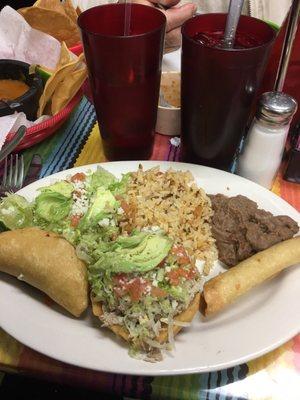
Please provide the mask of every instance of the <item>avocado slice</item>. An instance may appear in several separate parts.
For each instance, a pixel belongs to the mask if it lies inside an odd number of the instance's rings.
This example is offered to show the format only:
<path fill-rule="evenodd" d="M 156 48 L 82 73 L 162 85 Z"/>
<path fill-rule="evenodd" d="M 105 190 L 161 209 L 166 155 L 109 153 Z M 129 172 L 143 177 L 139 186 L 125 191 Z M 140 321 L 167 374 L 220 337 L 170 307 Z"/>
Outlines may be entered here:
<path fill-rule="evenodd" d="M 67 198 L 71 198 L 72 197 L 72 193 L 74 189 L 72 184 L 68 182 L 64 181 L 59 181 L 49 186 L 41 188 L 40 191 L 43 192 L 53 192 L 58 193 Z"/>
<path fill-rule="evenodd" d="M 91 206 L 88 211 L 79 224 L 79 228 L 83 228 L 91 226 L 97 224 L 101 220 L 109 215 L 116 210 L 119 204 L 111 192 L 103 187 L 99 187 L 96 192 L 94 198 L 93 202 Z"/>
<path fill-rule="evenodd" d="M 124 273 L 143 272 L 147 272 L 153 269 L 162 262 L 169 252 L 174 241 L 163 234 L 146 234 L 135 247 L 129 247 L 119 246 L 113 251 L 103 253 L 97 262 L 92 266 L 90 270 L 93 271 L 105 270 L 114 273 Z"/>

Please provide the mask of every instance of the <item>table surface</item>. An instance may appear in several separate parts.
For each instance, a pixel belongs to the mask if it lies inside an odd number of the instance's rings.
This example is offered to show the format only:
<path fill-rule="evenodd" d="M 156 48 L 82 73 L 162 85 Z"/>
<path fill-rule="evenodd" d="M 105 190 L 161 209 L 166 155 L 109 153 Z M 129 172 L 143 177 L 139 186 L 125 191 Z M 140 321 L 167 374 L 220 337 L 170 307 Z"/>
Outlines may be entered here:
<path fill-rule="evenodd" d="M 79 385 L 111 394 L 140 399 L 202 399 L 239 400 L 243 399 L 260 400 L 264 399 L 289 400 L 300 400 L 300 334 L 279 348 L 264 356 L 250 362 L 217 372 L 169 377 L 135 377 L 103 373 L 82 369 L 51 359 L 24 346 L 6 333 L 0 327 L 0 370 L 4 371 L 24 373 L 33 376 L 47 379 L 66 384 Z M 43 177 L 68 168 L 105 161 L 98 127 L 93 106 L 84 98 L 81 102 L 68 121 L 54 136 L 24 152 L 25 159 L 27 168 L 34 154 L 41 155 L 42 163 L 38 177 Z M 300 185 L 292 184 L 282 180 L 281 172 L 279 172 L 272 190 L 300 211 Z M 179 148 L 170 143 L 170 138 L 162 135 L 156 135 L 152 159 L 174 161 L 178 159 Z"/>

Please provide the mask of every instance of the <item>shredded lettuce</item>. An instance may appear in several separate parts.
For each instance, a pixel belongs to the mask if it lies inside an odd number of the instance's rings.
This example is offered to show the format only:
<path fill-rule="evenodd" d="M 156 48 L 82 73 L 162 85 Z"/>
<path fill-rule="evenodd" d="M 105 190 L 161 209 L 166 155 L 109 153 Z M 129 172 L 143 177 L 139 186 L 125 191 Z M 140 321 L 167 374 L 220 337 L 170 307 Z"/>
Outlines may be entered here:
<path fill-rule="evenodd" d="M 96 171 L 93 173 L 87 176 L 86 185 L 87 185 L 87 189 L 91 194 L 96 192 L 99 187 L 101 187 L 105 189 L 109 188 L 109 186 L 117 182 L 117 180 L 115 176 L 101 167 L 98 167 Z"/>
<path fill-rule="evenodd" d="M 43 187 L 39 189 L 42 193 L 51 192 L 57 193 L 69 199 L 72 197 L 72 193 L 74 189 L 73 185 L 70 183 L 66 181 L 59 181 L 49 186 Z"/>
<path fill-rule="evenodd" d="M 116 181 L 112 183 L 109 185 L 109 189 L 114 195 L 115 196 L 120 195 L 124 195 L 126 192 L 127 186 L 129 183 L 131 174 L 129 173 L 125 174 L 124 173 L 120 181 Z"/>
<path fill-rule="evenodd" d="M 0 203 L 0 221 L 6 228 L 10 230 L 28 227 L 32 225 L 33 216 L 32 209 L 32 205 L 23 197 L 19 195 L 15 194 L 8 194 Z"/>

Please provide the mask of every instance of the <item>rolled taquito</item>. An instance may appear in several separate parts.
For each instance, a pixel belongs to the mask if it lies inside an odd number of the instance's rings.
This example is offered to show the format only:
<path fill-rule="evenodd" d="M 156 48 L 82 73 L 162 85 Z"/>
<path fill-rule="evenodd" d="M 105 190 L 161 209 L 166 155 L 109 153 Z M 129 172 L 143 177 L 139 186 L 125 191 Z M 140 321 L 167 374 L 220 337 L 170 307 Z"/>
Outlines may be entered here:
<path fill-rule="evenodd" d="M 238 264 L 234 267 L 227 271 L 206 282 L 204 286 L 200 301 L 200 311 L 205 316 L 210 316 L 224 309 L 225 307 L 234 302 L 241 296 L 286 268 L 295 264 L 300 263 L 300 236 L 284 241 L 254 255 Z"/>

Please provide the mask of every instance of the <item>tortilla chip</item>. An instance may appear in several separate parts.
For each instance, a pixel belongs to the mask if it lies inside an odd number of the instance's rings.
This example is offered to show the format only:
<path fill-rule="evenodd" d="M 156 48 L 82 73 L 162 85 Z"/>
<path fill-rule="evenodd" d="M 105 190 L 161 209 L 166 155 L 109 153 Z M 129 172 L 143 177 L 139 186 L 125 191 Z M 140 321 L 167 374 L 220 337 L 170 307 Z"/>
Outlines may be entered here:
<path fill-rule="evenodd" d="M 58 70 L 64 66 L 72 62 L 75 62 L 77 59 L 77 57 L 72 54 L 68 49 L 65 42 L 63 42 L 61 47 L 60 56 L 56 69 L 57 70 Z"/>
<path fill-rule="evenodd" d="M 71 100 L 74 96 L 79 90 L 83 84 L 87 77 L 87 69 L 84 63 L 81 68 L 76 70 L 70 74 L 67 75 L 60 85 L 58 85 L 52 96 L 51 103 L 51 114 L 54 115 L 63 109 Z"/>
<path fill-rule="evenodd" d="M 49 10 L 56 11 L 62 14 L 65 14 L 65 12 L 64 8 L 62 4 L 59 0 L 37 0 L 33 5 L 33 7 L 37 7 L 47 9 Z"/>
<path fill-rule="evenodd" d="M 78 16 L 76 10 L 73 5 L 72 0 L 65 0 L 64 4 L 63 2 L 63 7 L 66 15 L 76 24 L 77 24 L 77 20 Z"/>
<path fill-rule="evenodd" d="M 46 33 L 54 37 L 61 42 L 65 41 L 68 47 L 72 47 L 80 42 L 80 35 L 79 30 L 76 23 L 69 18 L 64 12 L 62 13 L 51 9 L 36 7 L 23 8 L 19 10 L 20 14 L 24 17 L 31 27 Z"/>
<path fill-rule="evenodd" d="M 191 322 L 199 309 L 200 293 L 197 293 L 187 309 L 181 313 L 174 317 L 175 320 L 183 322 Z M 120 325 L 114 325 L 107 327 L 110 329 L 118 336 L 122 337 L 125 341 L 129 342 L 130 340 L 129 334 L 127 330 Z M 100 317 L 103 313 L 101 303 L 93 301 L 91 297 L 93 315 Z M 160 343 L 165 343 L 168 339 L 168 332 L 167 328 L 163 328 L 156 340 Z M 174 337 L 183 327 L 176 325 L 173 327 Z"/>
<path fill-rule="evenodd" d="M 44 292 L 52 299 L 74 315 L 78 316 L 88 307 L 88 289 L 87 270 L 85 265 L 77 256 L 74 247 L 65 239 L 54 233 L 44 231 L 38 228 L 26 228 L 4 232 L 0 234 L 0 271 L 10 274 L 22 280 Z"/>
<path fill-rule="evenodd" d="M 71 61 L 69 60 L 73 58 L 71 54 L 63 43 L 61 50 L 60 59 L 58 64 L 58 68 L 53 72 L 51 76 L 48 80 L 46 84 L 43 92 L 40 98 L 39 102 L 38 117 L 42 116 L 47 104 L 51 99 L 53 94 L 56 89 L 63 81 L 67 76 L 72 74 L 72 72 L 76 69 L 78 64 L 81 60 L 76 57 Z"/>

